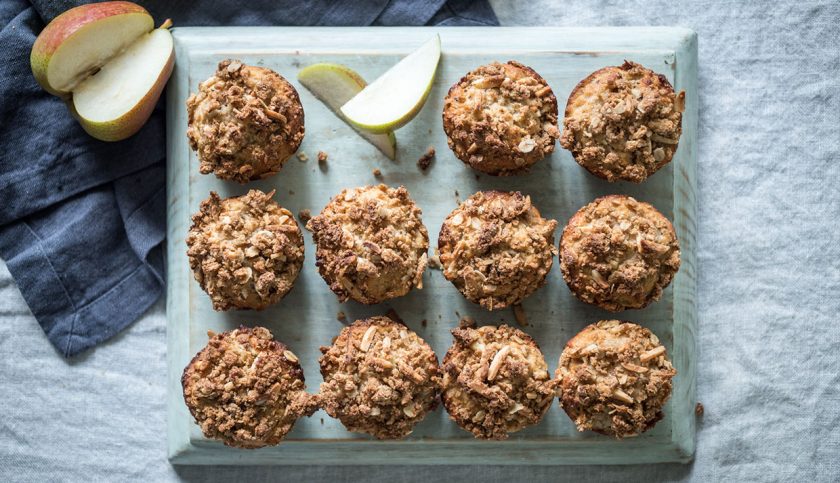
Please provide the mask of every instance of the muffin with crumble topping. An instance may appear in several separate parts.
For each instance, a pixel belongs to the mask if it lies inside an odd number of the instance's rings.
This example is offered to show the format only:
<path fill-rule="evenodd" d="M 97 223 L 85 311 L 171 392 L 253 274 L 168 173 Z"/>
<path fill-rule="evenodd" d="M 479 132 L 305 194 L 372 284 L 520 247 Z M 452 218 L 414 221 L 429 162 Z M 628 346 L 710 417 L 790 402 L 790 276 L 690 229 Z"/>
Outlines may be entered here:
<path fill-rule="evenodd" d="M 292 428 L 299 417 L 312 415 L 319 407 L 318 397 L 305 392 L 304 375 L 296 355 L 283 344 L 275 340 L 269 330 L 262 327 L 243 327 L 219 334 L 208 331 L 209 342 L 191 361 L 184 371 L 181 379 L 185 403 L 206 437 L 220 441 L 229 446 L 251 449 L 278 444 Z"/>
<path fill-rule="evenodd" d="M 553 152 L 556 140 L 559 136 L 557 100 L 547 82 L 531 68 L 515 61 L 510 61 L 504 64 L 496 62 L 482 66 L 470 72 L 450 88 L 444 104 L 443 123 L 449 146 L 460 160 L 475 169 L 491 175 L 511 175 L 523 172 L 538 161 Z"/>
<path fill-rule="evenodd" d="M 199 85 L 198 92 L 187 99 L 188 130 L 187 134 L 191 148 L 196 151 L 200 162 L 199 171 L 203 174 L 214 173 L 218 178 L 243 183 L 268 177 L 278 172 L 289 157 L 296 152 L 304 137 L 304 112 L 297 91 L 285 78 L 270 69 L 247 65 L 235 60 L 225 60 L 219 63 L 215 74 Z"/>
<path fill-rule="evenodd" d="M 351 299 L 364 304 L 373 304 L 404 295 L 414 288 L 422 288 L 422 277 L 427 264 L 428 234 L 421 217 L 421 211 L 410 197 L 405 187 L 391 188 L 381 184 L 344 190 L 332 199 L 317 217 L 310 219 L 307 225 L 317 246 L 316 261 L 321 276 L 342 302 Z"/>
<path fill-rule="evenodd" d="M 451 331 L 455 340 L 443 359 L 443 380 L 442 397 L 444 406 L 452 419 L 461 427 L 480 439 L 506 440 L 510 434 L 539 423 L 549 409 L 555 394 L 544 357 L 537 344 L 530 336 L 520 330 L 506 325 L 475 327 L 471 325 L 463 325 Z"/>
<path fill-rule="evenodd" d="M 446 218 L 440 231 L 438 243 L 439 258 L 443 273 L 467 299 L 489 310 L 501 309 L 519 303 L 545 284 L 546 277 L 552 266 L 556 249 L 554 245 L 554 231 L 557 225 L 557 221 L 543 218 L 528 196 L 518 192 L 484 191 L 476 193 L 466 200 Z"/>
<path fill-rule="evenodd" d="M 666 78 L 636 63 L 626 61 L 620 66 L 605 67 L 593 73 L 580 82 L 569 96 L 564 115 L 564 130 L 560 140 L 561 146 L 571 152 L 577 162 L 591 173 L 610 182 L 620 180 L 640 183 L 671 161 L 677 149 L 681 132 L 681 123 L 685 102 L 685 91 L 676 94 Z"/>
<path fill-rule="evenodd" d="M 427 343 L 404 324 L 389 317 L 379 316 L 356 321 L 343 329 L 330 346 L 321 348 L 320 369 L 324 381 L 321 385 L 320 396 L 324 410 L 331 416 L 338 419 L 350 431 L 366 433 L 380 439 L 400 439 L 410 434 L 416 424 L 437 407 L 440 390 L 440 371 L 437 357 Z"/>
<path fill-rule="evenodd" d="M 291 290 L 303 264 L 304 250 L 302 233 L 291 213 L 272 200 L 275 191 L 266 194 L 258 190 L 250 190 L 246 195 L 222 199 L 214 192 L 201 203 L 200 211 L 192 216 L 192 225 L 186 239 L 188 259 L 195 279 L 210 297 L 215 310 L 246 309 L 261 310 L 279 301 Z"/>
<path fill-rule="evenodd" d="M 590 430 L 620 439 L 637 435 L 652 428 L 663 416 L 662 408 L 671 395 L 672 379 L 676 373 L 659 338 L 647 329 L 633 323 L 615 320 L 604 320 L 585 328 L 568 342 L 561 356 L 555 377 L 560 386 L 560 405 L 574 422 L 579 431 Z"/>
<path fill-rule="evenodd" d="M 670 221 L 651 205 L 624 195 L 610 195 L 597 199 L 580 209 L 570 220 L 563 232 L 560 243 L 560 257 L 562 274 L 567 284 L 576 297 L 582 301 L 613 312 L 629 309 L 640 309 L 661 298 L 664 289 L 669 285 L 680 266 L 680 250 L 675 231 Z"/>

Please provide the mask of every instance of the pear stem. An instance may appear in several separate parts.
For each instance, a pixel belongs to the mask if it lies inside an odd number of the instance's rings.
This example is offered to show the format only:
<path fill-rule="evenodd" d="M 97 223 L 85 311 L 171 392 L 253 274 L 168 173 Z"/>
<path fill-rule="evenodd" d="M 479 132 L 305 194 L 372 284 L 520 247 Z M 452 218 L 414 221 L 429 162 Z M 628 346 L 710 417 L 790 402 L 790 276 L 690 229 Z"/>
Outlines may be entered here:
<path fill-rule="evenodd" d="M 170 20 L 172 19 L 167 18 L 159 28 L 164 29 L 169 29 L 173 24 L 174 23 Z"/>

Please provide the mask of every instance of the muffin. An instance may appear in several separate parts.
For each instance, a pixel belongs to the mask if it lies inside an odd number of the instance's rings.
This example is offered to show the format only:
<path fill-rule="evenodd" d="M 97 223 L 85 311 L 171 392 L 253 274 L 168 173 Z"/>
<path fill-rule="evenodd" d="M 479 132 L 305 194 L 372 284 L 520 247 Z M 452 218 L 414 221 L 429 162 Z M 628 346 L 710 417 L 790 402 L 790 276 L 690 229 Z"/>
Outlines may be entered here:
<path fill-rule="evenodd" d="M 441 229 L 438 242 L 439 256 L 444 275 L 469 300 L 489 310 L 504 308 L 519 303 L 545 283 L 546 276 L 551 268 L 556 251 L 553 235 L 557 221 L 542 218 L 537 208 L 532 205 L 530 197 L 517 192 L 485 191 L 474 194 L 447 216 Z"/>
<path fill-rule="evenodd" d="M 543 355 L 535 341 L 521 330 L 504 325 L 497 328 L 492 326 L 477 328 L 467 326 L 451 330 L 455 341 L 444 357 L 442 400 L 452 420 L 477 438 L 502 440 L 507 439 L 509 434 L 538 423 L 548 410 L 554 397 L 554 383 L 550 381 L 548 369 Z"/>
<path fill-rule="evenodd" d="M 187 101 L 188 126 L 187 134 L 191 148 L 196 151 L 200 162 L 199 170 L 203 174 L 215 173 L 218 178 L 243 183 L 268 177 L 279 171 L 285 162 L 299 148 L 304 136 L 304 112 L 297 92 L 287 80 L 270 69 L 245 65 L 235 60 L 220 61 L 215 75 L 199 85 L 198 93 L 190 96 Z"/>
<path fill-rule="evenodd" d="M 300 271 L 304 258 L 304 248 L 302 234 L 292 214 L 272 200 L 274 191 L 267 194 L 257 190 L 250 190 L 246 195 L 222 200 L 215 192 L 210 192 L 210 197 L 201 203 L 200 211 L 192 216 L 192 225 L 186 238 L 189 262 L 195 278 L 211 299 L 215 310 L 244 309 L 263 309 L 283 298 L 291 289 Z"/>
<path fill-rule="evenodd" d="M 553 151 L 555 142 L 559 136 L 557 100 L 547 82 L 531 68 L 513 61 L 503 64 L 496 62 L 482 66 L 472 71 L 451 87 L 445 101 L 443 115 L 443 123 L 449 146 L 458 158 L 475 169 L 491 175 L 510 175 L 521 173 Z"/>
<path fill-rule="evenodd" d="M 440 388 L 440 371 L 436 355 L 424 340 L 404 325 L 387 317 L 379 316 L 357 321 L 343 329 L 330 347 L 321 347 L 320 368 L 323 379 L 320 390 L 323 407 L 329 415 L 340 420 L 349 431 L 367 433 L 379 439 L 400 439 L 411 433 L 414 426 L 424 418 L 427 413 L 437 407 Z"/>
<path fill-rule="evenodd" d="M 305 392 L 304 376 L 297 357 L 283 344 L 273 339 L 269 330 L 261 327 L 250 328 L 244 327 L 219 334 L 208 331 L 209 343 L 191 361 L 184 371 L 181 379 L 185 403 L 206 437 L 221 441 L 226 445 L 241 448 L 256 448 L 278 444 L 291 429 L 299 417 L 312 415 L 318 408 L 318 397 Z"/>
<path fill-rule="evenodd" d="M 405 187 L 391 188 L 381 184 L 344 190 L 331 200 L 319 215 L 311 219 L 306 225 L 317 245 L 316 262 L 322 277 L 342 302 L 351 299 L 364 304 L 374 304 L 407 294 L 413 287 L 422 288 L 422 276 L 427 264 L 428 234 L 421 218 L 421 211 L 411 199 Z"/>
<path fill-rule="evenodd" d="M 602 68 L 582 80 L 571 93 L 565 110 L 564 129 L 559 144 L 572 153 L 576 161 L 591 173 L 610 182 L 623 180 L 640 183 L 672 160 L 677 149 L 681 131 L 681 120 L 685 102 L 685 92 L 676 93 L 666 78 L 636 63 L 625 61 L 623 65 Z"/>
<path fill-rule="evenodd" d="M 662 409 L 672 390 L 672 379 L 676 374 L 659 339 L 647 329 L 633 323 L 614 320 L 605 320 L 588 326 L 568 342 L 561 356 L 555 376 L 560 386 L 560 403 L 579 431 L 590 430 L 617 438 L 635 436 L 652 428 L 663 416 Z"/>
<path fill-rule="evenodd" d="M 680 266 L 680 248 L 674 229 L 670 221 L 651 205 L 623 195 L 610 195 L 597 199 L 580 209 L 570 220 L 563 232 L 560 243 L 561 270 L 566 283 L 579 300 L 613 312 L 629 309 L 640 309 L 659 299 L 663 291 L 670 283 Z"/>

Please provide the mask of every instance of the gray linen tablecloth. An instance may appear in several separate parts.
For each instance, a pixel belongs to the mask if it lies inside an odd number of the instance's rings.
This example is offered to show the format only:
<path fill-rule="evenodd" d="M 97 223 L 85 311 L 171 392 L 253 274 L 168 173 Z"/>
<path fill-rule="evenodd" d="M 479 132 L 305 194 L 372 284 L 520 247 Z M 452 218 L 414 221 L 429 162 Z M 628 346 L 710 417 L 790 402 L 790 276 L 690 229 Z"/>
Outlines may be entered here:
<path fill-rule="evenodd" d="M 698 395 L 706 410 L 699 427 L 696 461 L 692 464 L 607 467 L 494 467 L 491 461 L 476 461 L 478 466 L 398 468 L 380 467 L 227 468 L 171 467 L 166 460 L 165 422 L 165 317 L 163 300 L 128 330 L 102 346 L 68 362 L 54 350 L 28 309 L 4 265 L 0 268 L 0 481 L 115 481 L 138 480 L 250 481 L 299 480 L 427 481 L 440 479 L 467 481 L 566 480 L 827 481 L 840 481 L 840 330 L 837 325 L 840 306 L 840 102 L 840 2 L 795 1 L 774 3 L 641 1 L 611 2 L 496 1 L 492 2 L 502 24 L 584 26 L 609 25 L 676 25 L 694 28 L 699 34 L 700 120 L 699 151 L 699 334 Z"/>

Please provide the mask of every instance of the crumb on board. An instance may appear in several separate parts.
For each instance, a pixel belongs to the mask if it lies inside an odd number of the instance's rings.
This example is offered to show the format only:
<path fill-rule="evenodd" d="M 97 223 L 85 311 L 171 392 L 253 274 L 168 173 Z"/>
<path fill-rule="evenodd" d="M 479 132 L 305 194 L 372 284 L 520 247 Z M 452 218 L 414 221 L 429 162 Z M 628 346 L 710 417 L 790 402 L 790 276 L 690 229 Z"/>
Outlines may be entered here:
<path fill-rule="evenodd" d="M 430 166 L 435 155 L 435 148 L 430 146 L 424 154 L 417 160 L 417 165 L 422 171 L 426 171 Z"/>
<path fill-rule="evenodd" d="M 327 153 L 323 151 L 319 151 L 317 155 L 317 159 L 319 163 L 323 163 L 327 162 L 328 158 L 328 154 Z"/>
<path fill-rule="evenodd" d="M 466 316 L 460 317 L 459 323 L 459 327 L 464 328 L 471 327 L 475 327 L 476 323 L 473 317 L 464 315 Z"/>
<path fill-rule="evenodd" d="M 698 416 L 703 416 L 704 412 L 704 407 L 702 403 L 698 402 L 697 401 L 695 408 L 695 414 Z"/>
<path fill-rule="evenodd" d="M 443 267 L 442 266 L 440 260 L 439 255 L 436 250 L 434 254 L 430 257 L 429 256 L 428 264 L 429 268 L 439 270 Z"/>
<path fill-rule="evenodd" d="M 299 151 L 296 155 L 297 159 L 301 162 L 307 162 L 309 158 L 308 157 L 306 153 L 302 151 Z"/>
<path fill-rule="evenodd" d="M 308 209 L 301 209 L 298 213 L 298 217 L 301 222 L 305 225 L 311 218 L 311 211 Z"/>
<path fill-rule="evenodd" d="M 380 178 L 382 175 L 382 173 L 380 169 L 376 168 L 372 170 L 372 173 L 376 178 Z"/>
<path fill-rule="evenodd" d="M 346 314 L 342 311 L 338 311 L 336 316 L 337 320 L 342 322 L 346 322 L 347 318 Z"/>
<path fill-rule="evenodd" d="M 424 318 L 421 322 L 422 327 L 427 327 L 427 320 L 425 319 Z"/>
<path fill-rule="evenodd" d="M 527 321 L 527 317 L 523 307 L 521 304 L 515 304 L 512 306 L 515 319 L 519 325 L 523 327 L 527 327 L 528 325 Z"/>

